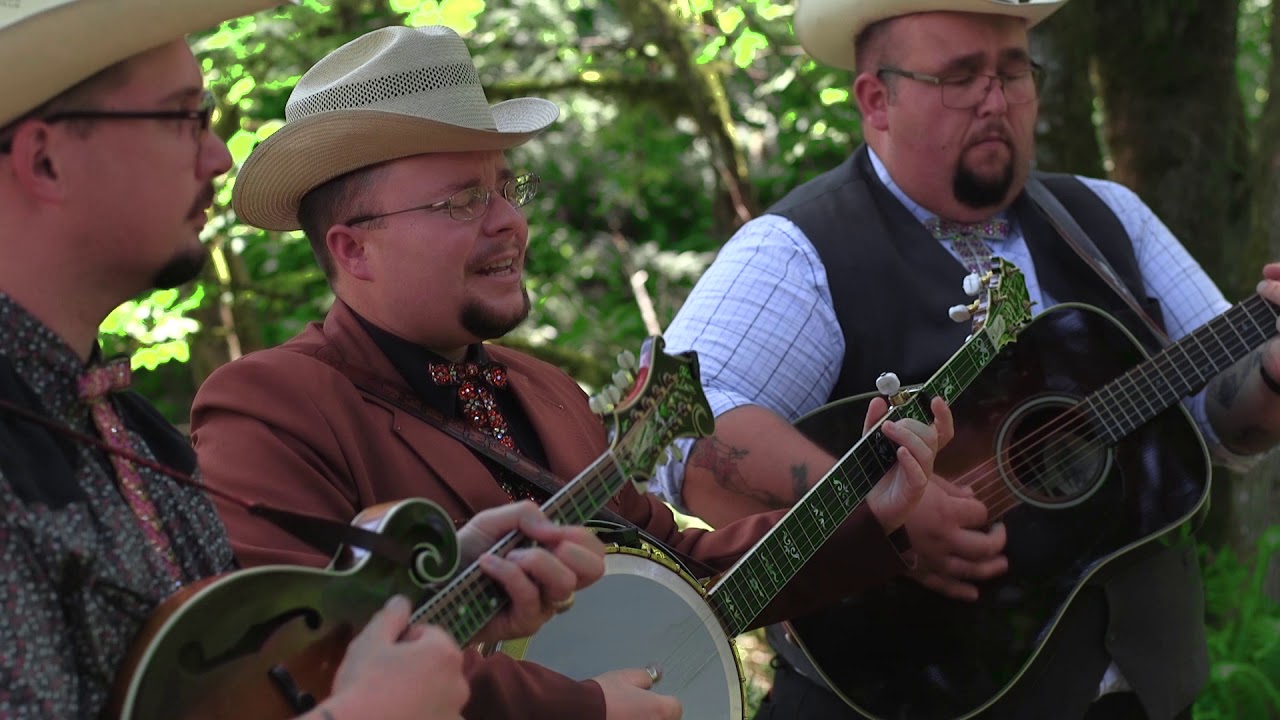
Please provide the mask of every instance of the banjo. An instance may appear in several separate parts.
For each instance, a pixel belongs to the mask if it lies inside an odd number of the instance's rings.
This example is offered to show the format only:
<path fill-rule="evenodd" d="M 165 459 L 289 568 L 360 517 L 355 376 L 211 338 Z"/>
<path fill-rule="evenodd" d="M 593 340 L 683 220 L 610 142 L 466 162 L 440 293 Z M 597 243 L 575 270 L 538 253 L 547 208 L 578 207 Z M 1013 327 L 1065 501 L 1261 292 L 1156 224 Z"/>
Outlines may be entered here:
<path fill-rule="evenodd" d="M 973 321 L 973 334 L 934 376 L 911 395 L 897 394 L 887 414 L 824 475 L 797 504 L 722 576 L 699 582 L 656 541 L 610 544 L 604 577 L 579 593 L 571 611 L 554 617 L 533 637 L 497 643 L 497 649 L 517 659 L 534 662 L 581 681 L 619 668 L 654 667 L 662 671 L 653 691 L 677 697 L 687 719 L 739 719 L 745 715 L 745 689 L 734 637 L 751 628 L 755 619 L 861 502 L 866 493 L 896 461 L 896 446 L 880 433 L 880 424 L 903 416 L 929 422 L 928 403 L 936 395 L 951 403 L 1030 318 L 1025 281 L 1016 266 L 996 257 L 988 274 L 966 278 L 966 290 L 979 298 L 970 306 L 953 308 L 953 318 Z"/>

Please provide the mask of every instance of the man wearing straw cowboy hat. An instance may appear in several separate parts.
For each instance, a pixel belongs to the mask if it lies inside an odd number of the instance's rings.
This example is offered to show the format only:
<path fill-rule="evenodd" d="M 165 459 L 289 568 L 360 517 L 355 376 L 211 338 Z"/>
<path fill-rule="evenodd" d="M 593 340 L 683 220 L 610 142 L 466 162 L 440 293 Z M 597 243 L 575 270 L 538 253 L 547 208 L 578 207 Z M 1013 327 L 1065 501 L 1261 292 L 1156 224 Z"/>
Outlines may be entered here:
<path fill-rule="evenodd" d="M 212 181 L 232 164 L 227 148 L 208 128 L 213 106 L 184 34 L 272 5 L 274 0 L 13 0 L 0 3 L 0 291 L 0 605 L 0 717 L 99 717 L 130 643 L 154 606 L 181 585 L 234 568 L 232 551 L 213 507 L 191 481 L 196 459 L 187 441 L 139 396 L 126 392 L 106 394 L 128 383 L 128 362 L 103 363 L 96 345 L 97 326 L 116 305 L 152 287 L 170 287 L 194 277 L 205 257 L 199 238 L 213 195 Z M 355 717 L 455 719 L 468 695 L 458 647 L 438 628 L 408 628 L 409 604 L 397 597 L 351 643 L 329 698 L 306 716 L 318 720 Z M 497 638 L 528 634 L 549 617 L 542 595 L 563 596 L 602 573 L 602 547 L 580 529 L 555 528 L 530 505 L 509 505 L 479 518 L 461 533 L 464 544 L 483 547 L 517 526 L 543 539 L 546 550 L 531 551 L 522 564 L 500 561 L 486 566 L 517 602 L 489 631 Z"/>
<path fill-rule="evenodd" d="M 509 170 L 503 151 L 528 141 L 556 119 L 557 108 L 542 99 L 509 100 L 490 107 L 464 42 L 447 27 L 388 27 L 366 34 L 328 55 L 300 79 L 287 104 L 285 125 L 253 151 L 237 178 L 232 204 L 242 220 L 272 230 L 304 229 L 338 299 L 326 317 L 281 347 L 254 353 L 218 369 L 201 388 L 192 410 L 193 437 L 209 482 L 227 490 L 258 493 L 273 503 L 344 521 L 367 506 L 417 494 L 434 500 L 460 521 L 485 508 L 523 498 L 544 501 L 544 488 L 494 463 L 403 399 L 475 425 L 482 433 L 563 480 L 574 477 L 608 450 L 604 429 L 578 385 L 560 370 L 533 358 L 483 341 L 505 335 L 526 317 L 530 304 L 521 279 L 529 228 L 519 209 L 538 189 L 538 176 Z M 938 400 L 936 427 L 911 420 L 886 425 L 899 459 L 857 514 L 799 575 L 824 580 L 821 591 L 783 591 L 758 620 L 777 619 L 827 603 L 900 572 L 904 566 L 888 534 L 911 509 L 937 446 L 949 438 L 949 413 Z M 680 703 L 662 693 L 660 667 L 621 669 L 581 682 L 505 656 L 468 657 L 473 697 L 463 714 L 475 719 L 676 718 Z M 679 531 L 668 508 L 628 486 L 610 501 L 610 507 L 658 540 L 722 571 L 776 524 L 783 512 L 760 514 L 714 532 Z M 218 506 L 242 561 L 324 563 L 325 557 L 232 505 Z"/>
<path fill-rule="evenodd" d="M 968 327 L 948 322 L 947 306 L 967 302 L 960 280 L 994 252 L 1021 268 L 1037 312 L 1057 302 L 1085 302 L 1108 311 L 1139 338 L 1155 338 L 1140 317 L 1163 315 L 1164 330 L 1178 339 L 1228 308 L 1216 286 L 1149 209 L 1129 190 L 1106 181 L 1060 175 L 1031 184 L 1039 69 L 1029 53 L 1028 29 L 1060 8 L 1066 0 L 798 0 L 793 24 L 798 40 L 815 60 L 852 71 L 864 143 L 840 166 L 803 185 L 736 233 L 699 282 L 665 334 L 671 349 L 698 350 L 717 422 L 715 436 L 697 442 L 680 472 L 663 472 L 653 489 L 715 525 L 794 499 L 791 481 L 772 467 L 800 467 L 816 478 L 833 460 L 787 424 L 825 403 L 871 390 L 878 373 L 893 369 L 907 385 L 927 380 L 963 342 Z M 1202 592 L 1194 544 L 1184 541 L 1121 557 L 1080 591 L 1043 651 L 1009 692 L 979 715 L 985 718 L 1185 718 L 1207 675 Z M 1280 438 L 1280 344 L 1273 339 L 1215 378 L 1187 406 L 1209 444 L 1230 460 L 1267 450 Z M 924 586 L 962 602 L 978 600 L 979 582 L 1004 575 L 1006 526 L 991 524 L 986 510 L 963 518 L 954 532 L 935 538 L 906 526 L 921 557 L 913 576 Z M 824 685 L 824 676 L 781 631 L 769 635 L 779 653 L 777 677 L 759 717 L 862 718 Z M 1077 253 L 1053 226 L 1039 187 L 1049 193 L 1097 247 Z M 888 641 L 905 643 L 892 630 L 920 620 L 905 612 L 901 618 L 861 617 L 859 627 L 876 627 Z M 1280 301 L 1280 264 L 1268 264 L 1257 291 L 1271 302 Z M 926 507 L 943 495 L 974 495 L 937 477 L 920 503 Z M 919 696 L 956 678 L 935 676 L 919 682 Z M 776 361 L 723 350 L 738 347 L 765 348 Z M 1154 482 L 1173 484 L 1174 472 L 1160 466 Z M 981 641 L 1001 648 L 1009 641 L 995 636 Z M 930 552 L 940 540 L 953 549 Z M 1106 281 L 1108 264 L 1120 280 Z"/>

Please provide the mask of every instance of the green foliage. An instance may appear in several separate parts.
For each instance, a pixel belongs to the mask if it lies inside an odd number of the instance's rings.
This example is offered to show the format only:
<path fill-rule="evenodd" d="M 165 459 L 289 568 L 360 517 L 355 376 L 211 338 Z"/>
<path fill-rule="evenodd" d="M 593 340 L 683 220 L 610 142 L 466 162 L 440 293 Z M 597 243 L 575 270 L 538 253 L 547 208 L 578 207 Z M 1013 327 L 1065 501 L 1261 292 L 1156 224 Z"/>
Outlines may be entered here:
<path fill-rule="evenodd" d="M 1255 556 L 1250 562 L 1241 561 L 1230 549 L 1214 550 L 1201 547 L 1205 583 L 1208 636 L 1211 663 L 1209 683 L 1196 704 L 1193 714 L 1197 720 L 1234 720 L 1242 718 L 1272 718 L 1280 716 L 1280 605 L 1266 595 L 1265 583 L 1269 569 L 1280 546 L 1280 527 L 1272 527 L 1260 539 Z"/>
<path fill-rule="evenodd" d="M 118 307 L 105 319 L 100 328 L 104 353 L 109 356 L 131 354 L 133 368 L 151 370 L 168 361 L 187 362 L 190 356 L 187 337 L 198 329 L 198 323 L 185 315 L 203 301 L 203 288 L 197 288 L 193 294 L 182 299 L 178 290 L 156 291 L 141 299 L 127 302 Z"/>

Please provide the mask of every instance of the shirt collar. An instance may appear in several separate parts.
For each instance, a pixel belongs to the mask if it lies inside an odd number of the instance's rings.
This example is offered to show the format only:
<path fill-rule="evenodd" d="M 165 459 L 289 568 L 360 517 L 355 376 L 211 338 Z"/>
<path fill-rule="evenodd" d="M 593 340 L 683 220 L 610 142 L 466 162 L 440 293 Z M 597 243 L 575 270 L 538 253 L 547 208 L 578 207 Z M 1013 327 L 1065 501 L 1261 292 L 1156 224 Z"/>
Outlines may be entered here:
<path fill-rule="evenodd" d="M 74 349 L 16 301 L 0 291 L 0 355 L 9 361 L 23 382 L 29 386 L 42 406 L 49 412 L 62 417 L 72 417 L 78 402 L 77 382 L 86 367 Z M 101 360 L 101 350 L 95 346 L 90 363 Z"/>
<path fill-rule="evenodd" d="M 451 361 L 434 352 L 400 337 L 369 322 L 353 310 L 352 312 L 378 348 L 382 351 L 409 386 L 431 407 L 452 418 L 457 415 L 456 388 L 438 385 L 432 382 L 427 372 L 427 366 L 431 363 L 447 363 Z M 474 344 L 467 347 L 466 362 L 484 362 L 488 359 L 482 344 Z"/>

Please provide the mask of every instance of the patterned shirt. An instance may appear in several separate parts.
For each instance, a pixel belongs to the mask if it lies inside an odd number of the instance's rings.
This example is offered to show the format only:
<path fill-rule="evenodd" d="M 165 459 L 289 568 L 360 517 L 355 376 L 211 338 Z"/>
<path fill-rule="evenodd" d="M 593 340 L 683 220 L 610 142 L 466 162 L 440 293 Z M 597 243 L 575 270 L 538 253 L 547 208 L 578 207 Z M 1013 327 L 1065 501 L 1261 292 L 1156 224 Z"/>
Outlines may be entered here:
<path fill-rule="evenodd" d="M 125 655 L 138 629 L 156 605 L 174 590 L 163 563 L 117 488 L 111 460 L 100 450 L 0 409 L 0 681 L 0 718 L 92 718 L 100 716 Z M 77 381 L 85 366 L 70 347 L 10 298 L 0 292 L 0 398 L 85 434 L 96 434 L 88 408 L 77 396 Z M 148 494 L 157 509 L 187 581 L 230 570 L 234 559 L 219 520 L 204 495 L 144 466 L 139 469 Z M 179 472 L 193 473 L 196 461 L 187 440 L 137 394 L 117 392 L 110 400 L 128 429 L 137 452 Z"/>
<path fill-rule="evenodd" d="M 813 245 L 797 225 L 778 215 L 764 215 L 748 222 L 726 243 L 664 334 L 668 353 L 697 350 L 705 393 L 716 417 L 742 404 L 762 405 L 792 422 L 827 402 L 847 353 L 844 334 L 836 317 L 826 271 Z M 1175 341 L 1230 307 L 1213 282 L 1155 214 L 1131 191 L 1117 183 L 1082 177 L 1081 181 L 1115 213 L 1132 242 L 1148 295 L 1160 300 L 1167 331 Z M 1036 313 L 1054 304 L 1040 287 L 1031 254 L 1019 227 L 1014 222 L 1009 237 L 992 243 L 995 253 L 1018 266 L 1025 278 Z M 1203 391 L 1185 402 L 1219 461 L 1241 470 L 1253 460 L 1232 455 L 1221 446 L 1208 421 Z M 683 462 L 674 461 L 659 467 L 649 489 L 682 510 Z M 888 190 L 922 223 L 932 216 L 898 188 L 876 154 L 868 149 L 873 168 Z M 685 458 L 693 441 L 679 440 Z M 957 255 L 950 243 L 943 243 L 950 253 Z"/>

